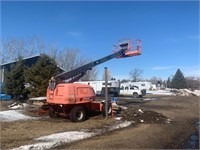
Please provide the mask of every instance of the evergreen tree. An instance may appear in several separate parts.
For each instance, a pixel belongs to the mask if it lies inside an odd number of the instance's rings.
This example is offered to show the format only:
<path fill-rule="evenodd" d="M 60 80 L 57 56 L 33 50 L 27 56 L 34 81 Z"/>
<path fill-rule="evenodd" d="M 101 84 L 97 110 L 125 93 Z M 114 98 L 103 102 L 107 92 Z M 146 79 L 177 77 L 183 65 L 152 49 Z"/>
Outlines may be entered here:
<path fill-rule="evenodd" d="M 55 75 L 57 66 L 55 60 L 44 54 L 43 54 L 39 60 L 30 68 L 27 68 L 25 71 L 25 79 L 27 84 L 28 82 L 28 88 L 27 88 L 30 94 L 28 95 L 31 97 L 45 96 L 49 81 L 50 78 Z"/>
<path fill-rule="evenodd" d="M 171 81 L 170 76 L 167 80 L 167 88 L 171 88 Z"/>
<path fill-rule="evenodd" d="M 179 68 L 176 72 L 176 73 L 173 78 L 171 83 L 171 87 L 174 88 L 178 89 L 182 89 L 187 87 L 186 81 L 184 76 L 180 69 Z"/>
<path fill-rule="evenodd" d="M 26 94 L 25 85 L 24 87 L 25 83 L 24 70 L 24 65 L 22 61 L 20 60 L 14 64 L 11 65 L 10 69 L 6 70 L 5 74 L 5 78 L 4 87 L 5 93 L 11 95 L 12 97 L 22 95 Z"/>

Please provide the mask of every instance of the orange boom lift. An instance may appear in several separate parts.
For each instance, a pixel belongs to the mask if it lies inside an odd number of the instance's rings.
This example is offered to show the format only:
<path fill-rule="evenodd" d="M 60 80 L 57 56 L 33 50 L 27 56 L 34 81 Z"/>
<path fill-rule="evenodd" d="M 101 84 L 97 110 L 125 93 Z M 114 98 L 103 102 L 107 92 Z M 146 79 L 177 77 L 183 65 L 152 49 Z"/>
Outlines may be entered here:
<path fill-rule="evenodd" d="M 111 107 L 106 109 L 105 109 L 105 105 L 104 102 L 99 102 L 95 101 L 96 95 L 92 87 L 89 85 L 74 83 L 73 82 L 77 81 L 87 73 L 87 71 L 98 65 L 110 60 L 114 58 L 124 58 L 129 57 L 136 56 L 141 54 L 141 42 L 140 40 L 136 40 L 137 43 L 135 51 L 132 47 L 132 45 L 129 39 L 122 39 L 124 40 L 120 40 L 117 46 L 114 46 L 115 50 L 115 52 L 109 55 L 95 61 L 93 61 L 87 64 L 70 71 L 62 73 L 54 77 L 52 77 L 49 83 L 49 88 L 48 86 L 46 95 L 47 99 L 47 102 L 50 107 L 49 108 L 48 112 L 50 117 L 52 118 L 56 117 L 60 114 L 64 114 L 67 115 L 72 122 L 79 122 L 84 121 L 87 116 L 87 113 L 93 111 L 99 111 L 105 114 L 105 110 L 106 110 L 110 111 L 107 113 L 110 114 Z"/>

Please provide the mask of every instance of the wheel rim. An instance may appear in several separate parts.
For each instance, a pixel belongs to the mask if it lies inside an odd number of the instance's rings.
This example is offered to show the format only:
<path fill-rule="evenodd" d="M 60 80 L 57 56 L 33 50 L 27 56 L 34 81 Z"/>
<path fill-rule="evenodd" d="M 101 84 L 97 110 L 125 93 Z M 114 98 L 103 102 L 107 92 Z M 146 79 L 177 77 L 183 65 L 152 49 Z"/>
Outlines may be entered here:
<path fill-rule="evenodd" d="M 108 114 L 111 114 L 112 110 L 111 107 L 108 107 Z"/>
<path fill-rule="evenodd" d="M 83 112 L 82 111 L 78 111 L 76 114 L 76 118 L 77 120 L 81 120 L 83 117 Z"/>
<path fill-rule="evenodd" d="M 138 96 L 137 92 L 136 94 L 135 92 L 133 95 L 134 98 L 137 98 Z"/>

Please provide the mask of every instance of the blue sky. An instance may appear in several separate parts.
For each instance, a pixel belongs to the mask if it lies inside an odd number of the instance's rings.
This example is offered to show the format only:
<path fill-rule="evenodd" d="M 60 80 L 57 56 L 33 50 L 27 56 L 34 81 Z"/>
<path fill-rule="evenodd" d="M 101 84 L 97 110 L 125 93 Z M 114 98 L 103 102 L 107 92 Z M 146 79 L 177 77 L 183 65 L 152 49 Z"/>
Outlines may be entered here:
<path fill-rule="evenodd" d="M 35 1 L 30 2 L 24 1 L 3 1 L 1 4 L 1 35 L 3 39 L 11 37 L 21 38 L 29 36 L 37 35 L 43 39 L 47 44 L 56 43 L 60 49 L 65 47 L 74 48 L 78 48 L 83 56 L 94 60 L 103 57 L 112 53 L 112 45 L 117 43 L 121 38 L 129 38 L 132 40 L 139 38 L 142 42 L 142 55 L 124 59 L 113 59 L 99 66 L 98 65 L 99 77 L 100 79 L 105 66 L 108 68 L 112 76 L 118 79 L 129 78 L 129 72 L 134 69 L 138 68 L 143 70 L 143 78 L 148 79 L 154 76 L 165 79 L 174 74 L 179 67 L 185 76 L 200 76 L 199 45 L 199 1 L 125 1 L 110 1 L 112 2 L 105 1 L 101 2 L 83 1 L 69 2 L 71 1 L 47 1 L 49 2 Z"/>

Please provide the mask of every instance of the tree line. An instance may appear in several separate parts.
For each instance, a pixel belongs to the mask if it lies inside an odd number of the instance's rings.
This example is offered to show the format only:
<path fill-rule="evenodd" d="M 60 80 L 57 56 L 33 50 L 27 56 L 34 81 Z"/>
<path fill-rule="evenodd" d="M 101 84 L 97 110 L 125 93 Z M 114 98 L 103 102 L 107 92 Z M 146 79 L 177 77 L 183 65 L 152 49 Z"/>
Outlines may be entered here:
<path fill-rule="evenodd" d="M 17 99 L 21 96 L 25 98 L 30 97 L 35 97 L 44 96 L 46 92 L 46 90 L 48 86 L 48 81 L 51 77 L 55 75 L 56 70 L 57 66 L 55 60 L 51 58 L 47 55 L 46 54 L 42 54 L 40 58 L 38 60 L 34 65 L 30 67 L 26 66 L 23 61 L 22 58 L 18 61 L 10 66 L 6 71 L 5 75 L 5 79 L 3 88 L 4 92 L 8 94 Z"/>
<path fill-rule="evenodd" d="M 6 93 L 14 97 L 21 95 L 32 97 L 43 96 L 45 95 L 48 84 L 48 80 L 53 76 L 55 76 L 57 66 L 61 68 L 66 71 L 69 71 L 85 64 L 91 61 L 91 59 L 81 56 L 79 49 L 71 48 L 67 48 L 59 49 L 56 44 L 46 45 L 42 40 L 42 39 L 36 36 L 31 37 L 23 38 L 22 39 L 16 38 L 10 38 L 2 41 L 2 46 L 0 52 L 1 53 L 0 58 L 1 64 L 16 61 L 16 63 L 13 63 L 8 70 L 5 70 L 5 79 L 3 87 L 1 93 Z M 41 56 L 37 62 L 33 66 L 29 67 L 23 63 L 23 58 L 34 56 L 39 54 Z M 96 68 L 91 69 L 93 70 L 87 72 L 87 74 L 81 80 L 96 80 L 98 72 Z"/>
<path fill-rule="evenodd" d="M 190 88 L 191 90 L 195 89 L 199 89 L 200 87 L 200 77 L 196 77 L 192 76 L 188 77 L 185 77 L 181 70 L 178 68 L 174 75 L 170 77 L 168 77 L 167 81 L 162 81 L 162 79 L 158 77 L 152 77 L 152 78 L 147 80 L 147 79 L 144 81 L 148 81 L 154 84 L 160 83 L 165 86 L 163 87 L 169 88 L 182 89 L 186 88 Z M 129 81 L 137 82 L 142 80 L 142 76 L 143 70 L 137 68 L 133 70 L 129 73 L 131 80 Z M 128 80 L 123 80 L 123 82 L 126 82 Z"/>
<path fill-rule="evenodd" d="M 198 77 L 184 77 L 184 76 L 181 70 L 179 69 L 178 68 L 174 76 L 168 78 L 166 84 L 167 82 L 167 87 L 170 88 L 181 89 L 188 88 L 192 90 L 199 89 L 200 87 L 200 78 Z"/>
<path fill-rule="evenodd" d="M 57 66 L 62 67 L 65 71 L 69 71 L 85 64 L 89 62 L 90 59 L 87 59 L 82 56 L 81 55 L 79 50 L 74 48 L 69 48 L 59 49 L 56 44 L 46 45 L 44 43 L 40 38 L 35 36 L 25 39 L 19 39 L 13 38 L 3 41 L 1 53 L 1 64 L 15 60 L 17 63 L 12 64 L 8 71 L 5 73 L 4 92 L 15 97 L 20 95 L 24 95 L 26 97 L 36 97 L 45 95 L 48 84 L 48 80 L 53 76 L 55 76 Z M 149 81 L 155 84 L 159 81 L 161 83 L 165 85 L 165 87 L 178 89 L 185 88 L 189 88 L 193 89 L 199 87 L 199 82 L 200 78 L 194 77 L 184 77 L 184 76 L 180 69 L 178 69 L 173 77 L 167 79 L 167 81 L 162 81 L 162 79 L 157 77 L 153 77 L 145 81 Z M 130 79 L 125 79 L 120 82 L 131 81 L 135 82 L 143 80 L 142 79 L 143 70 L 136 68 L 130 71 Z M 26 66 L 23 62 L 23 58 L 30 56 L 36 55 L 37 54 L 41 54 L 39 60 L 31 67 Z M 98 72 L 96 68 L 94 68 L 86 74 L 82 79 L 82 81 L 88 81 L 97 80 L 97 76 Z M 116 79 L 111 77 L 112 80 Z"/>

